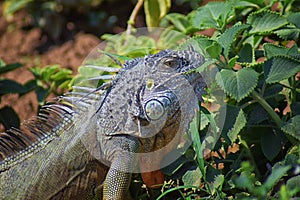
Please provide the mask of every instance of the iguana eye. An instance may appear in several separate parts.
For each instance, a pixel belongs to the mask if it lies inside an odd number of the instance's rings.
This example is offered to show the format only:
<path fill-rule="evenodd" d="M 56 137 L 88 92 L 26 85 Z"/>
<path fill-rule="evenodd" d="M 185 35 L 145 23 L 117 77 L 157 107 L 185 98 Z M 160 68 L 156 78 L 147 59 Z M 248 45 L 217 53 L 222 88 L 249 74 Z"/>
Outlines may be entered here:
<path fill-rule="evenodd" d="M 163 116 L 165 112 L 165 109 L 162 103 L 159 101 L 155 99 L 154 99 L 147 101 L 144 107 L 147 117 L 151 120 L 157 120 Z"/>
<path fill-rule="evenodd" d="M 169 67 L 172 67 L 174 64 L 174 59 L 172 58 L 167 58 L 167 59 L 163 61 L 163 64 Z"/>

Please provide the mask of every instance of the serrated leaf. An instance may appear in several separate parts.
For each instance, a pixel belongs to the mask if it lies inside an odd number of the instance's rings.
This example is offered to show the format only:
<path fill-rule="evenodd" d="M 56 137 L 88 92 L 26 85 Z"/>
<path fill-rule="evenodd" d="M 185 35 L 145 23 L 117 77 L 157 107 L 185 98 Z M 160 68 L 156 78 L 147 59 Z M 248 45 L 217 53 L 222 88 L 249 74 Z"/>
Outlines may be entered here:
<path fill-rule="evenodd" d="M 227 59 L 232 44 L 236 39 L 238 34 L 249 27 L 249 25 L 244 25 L 240 23 L 242 22 L 238 22 L 233 26 L 225 31 L 218 39 L 218 40 L 220 44 L 224 49 L 224 54 Z"/>
<path fill-rule="evenodd" d="M 273 62 L 270 71 L 266 80 L 267 83 L 275 83 L 288 78 L 295 75 L 299 70 L 300 72 L 300 61 L 297 61 L 293 59 L 285 57 L 275 57 L 274 59 L 273 57 Z"/>
<path fill-rule="evenodd" d="M 260 33 L 258 34 L 268 33 L 281 27 L 287 24 L 288 23 L 286 18 L 277 13 L 273 12 L 259 11 L 261 12 L 255 12 L 250 15 L 249 16 L 247 19 L 247 24 L 249 24 L 253 27 L 252 28 L 249 33 L 251 34 Z"/>
<path fill-rule="evenodd" d="M 268 59 L 278 56 L 287 55 L 291 56 L 291 57 L 299 55 L 297 46 L 295 45 L 294 44 L 291 48 L 287 48 L 283 46 L 279 46 L 272 43 L 265 43 L 263 46 L 265 57 Z"/>
<path fill-rule="evenodd" d="M 282 166 L 278 163 L 273 166 L 275 167 L 272 167 L 272 172 L 268 177 L 266 181 L 263 185 L 263 187 L 264 187 L 269 191 L 279 180 L 279 179 L 283 177 L 291 167 L 292 166 Z"/>
<path fill-rule="evenodd" d="M 288 22 L 292 23 L 293 24 L 298 28 L 300 28 L 300 12 L 295 12 L 297 13 L 290 13 L 288 16 Z"/>
<path fill-rule="evenodd" d="M 201 183 L 201 181 L 202 175 L 200 170 L 198 166 L 195 170 L 190 170 L 185 173 L 182 178 L 182 180 L 185 186 L 194 186 L 199 187 Z"/>
<path fill-rule="evenodd" d="M 257 9 L 259 9 L 260 5 L 261 5 L 265 2 L 263 0 L 250 1 L 234 0 L 230 0 L 230 2 L 234 8 L 242 9 L 245 8 L 253 7 Z"/>
<path fill-rule="evenodd" d="M 299 37 L 300 29 L 298 28 L 290 27 L 286 26 L 288 27 L 284 27 L 281 29 L 274 31 L 274 33 L 282 39 L 285 40 L 295 40 Z"/>
<path fill-rule="evenodd" d="M 147 27 L 151 28 L 152 27 L 158 27 L 161 19 L 167 14 L 171 5 L 171 1 L 169 0 L 145 0 L 144 3 L 144 8 L 146 20 Z"/>
<path fill-rule="evenodd" d="M 247 122 L 245 114 L 241 108 L 240 110 L 237 117 L 235 122 L 233 128 L 229 130 L 228 134 L 227 134 L 229 139 L 230 139 L 232 143 L 237 139 L 237 136 L 239 133 L 245 126 Z"/>
<path fill-rule="evenodd" d="M 221 2 L 210 2 L 198 10 L 197 9 L 193 22 L 194 26 L 199 29 L 206 29 L 211 28 L 222 29 L 227 23 L 227 22 L 230 18 L 230 16 L 234 14 L 233 9 L 229 3 Z"/>
<path fill-rule="evenodd" d="M 298 140 L 300 140 L 300 115 L 297 115 L 295 116 L 289 120 L 287 124 L 282 127 L 281 126 L 281 130 L 290 135 L 294 137 Z"/>
<path fill-rule="evenodd" d="M 236 72 L 232 70 L 224 69 L 221 70 L 216 76 L 216 80 L 218 84 L 225 92 L 226 93 L 239 102 L 240 101 L 247 96 L 253 91 L 257 84 L 258 77 L 258 73 L 253 70 L 254 69 L 248 68 L 242 68 L 242 69 Z"/>
<path fill-rule="evenodd" d="M 209 117 L 205 114 L 202 112 L 201 111 L 200 118 L 200 130 L 203 130 L 209 123 Z"/>

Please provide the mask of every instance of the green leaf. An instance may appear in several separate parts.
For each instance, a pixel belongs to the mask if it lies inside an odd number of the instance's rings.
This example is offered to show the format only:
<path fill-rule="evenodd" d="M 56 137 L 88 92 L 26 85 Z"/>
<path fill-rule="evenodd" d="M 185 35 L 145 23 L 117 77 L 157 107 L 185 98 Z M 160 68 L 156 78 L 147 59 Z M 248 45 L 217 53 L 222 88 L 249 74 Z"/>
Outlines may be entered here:
<path fill-rule="evenodd" d="M 254 54 L 254 50 L 252 46 L 250 45 L 252 44 L 247 43 L 243 45 L 239 53 L 239 57 L 238 62 L 243 63 L 253 63 L 255 60 Z"/>
<path fill-rule="evenodd" d="M 0 124 L 1 122 L 4 126 L 6 130 L 12 127 L 19 128 L 20 124 L 20 120 L 18 116 L 14 110 L 13 109 L 13 108 L 6 106 L 4 106 L 4 107 L 0 109 Z"/>
<path fill-rule="evenodd" d="M 0 74 L 7 73 L 5 72 L 11 71 L 18 68 L 22 66 L 23 65 L 19 63 L 11 64 L 7 64 L 6 66 L 4 62 L 3 64 L 5 65 L 1 65 L 0 63 Z"/>
<path fill-rule="evenodd" d="M 240 110 L 237 117 L 234 125 L 232 129 L 229 130 L 228 134 L 227 134 L 232 143 L 236 140 L 239 133 L 245 126 L 247 122 L 245 114 L 241 108 Z"/>
<path fill-rule="evenodd" d="M 279 179 L 283 177 L 291 167 L 292 166 L 283 166 L 278 163 L 272 167 L 272 172 L 268 177 L 266 181 L 263 185 L 267 190 L 267 191 L 271 189 L 279 180 Z"/>
<path fill-rule="evenodd" d="M 242 69 L 236 72 L 232 70 L 224 69 L 221 70 L 216 76 L 216 80 L 218 84 L 225 92 L 226 93 L 239 102 L 240 101 L 247 96 L 253 91 L 257 84 L 258 77 L 258 73 L 253 70 L 254 69 L 248 68 L 242 68 Z"/>
<path fill-rule="evenodd" d="M 187 33 L 188 27 L 189 29 L 191 25 L 188 20 L 183 14 L 177 13 L 172 13 L 167 15 L 166 14 L 166 18 L 175 26 L 175 28 L 184 33 Z"/>
<path fill-rule="evenodd" d="M 278 30 L 274 31 L 274 33 L 284 40 L 296 40 L 299 36 L 300 30 L 299 28 L 289 27 L 291 26 L 286 26 Z"/>
<path fill-rule="evenodd" d="M 263 46 L 265 56 L 267 59 L 271 59 L 271 58 L 284 55 L 288 55 L 292 57 L 297 56 L 299 55 L 297 46 L 295 45 L 294 44 L 291 48 L 287 48 L 283 46 L 279 46 L 272 43 L 265 43 Z"/>
<path fill-rule="evenodd" d="M 197 169 L 187 171 L 184 175 L 183 174 L 182 180 L 185 186 L 195 186 L 199 187 L 201 183 L 202 174 L 201 173 L 199 167 L 195 168 Z"/>
<path fill-rule="evenodd" d="M 195 15 L 194 18 L 193 23 L 196 28 L 201 29 L 215 28 L 221 30 L 222 30 L 230 19 L 231 16 L 234 15 L 234 11 L 230 4 L 229 3 L 221 2 L 209 2 L 209 3 L 197 10 Z"/>
<path fill-rule="evenodd" d="M 270 32 L 279 28 L 287 24 L 288 23 L 286 18 L 275 12 L 274 12 L 258 11 L 260 12 L 255 12 L 250 15 L 249 16 L 247 19 L 247 24 L 250 24 L 252 27 L 251 31 L 250 29 L 250 34 L 259 34 L 270 33 Z"/>
<path fill-rule="evenodd" d="M 41 104 L 43 104 L 45 100 L 49 93 L 49 89 L 44 89 L 46 88 L 40 87 L 38 86 L 35 91 L 35 92 L 37 96 L 38 102 Z"/>
<path fill-rule="evenodd" d="M 161 19 L 166 15 L 170 8 L 171 4 L 171 0 L 145 0 L 144 3 L 144 8 L 146 20 L 147 27 L 158 27 Z"/>
<path fill-rule="evenodd" d="M 228 66 L 231 68 L 233 68 L 235 65 L 239 57 L 238 56 L 237 54 L 236 56 L 232 57 L 228 62 Z"/>
<path fill-rule="evenodd" d="M 298 140 L 300 140 L 300 115 L 297 115 L 295 116 L 289 120 L 287 124 L 282 127 L 281 126 L 281 130 L 290 135 L 294 137 Z"/>
<path fill-rule="evenodd" d="M 27 6 L 27 4 L 33 1 L 34 0 L 7 0 L 4 2 L 3 15 L 7 18 L 9 17 L 19 10 Z"/>
<path fill-rule="evenodd" d="M 261 141 L 261 147 L 264 154 L 269 161 L 272 161 L 278 154 L 281 150 L 284 143 L 284 136 L 282 132 L 275 131 L 268 129 L 268 131 L 265 131 L 260 134 L 262 134 Z"/>
<path fill-rule="evenodd" d="M 221 189 L 225 179 L 224 176 L 225 175 L 220 174 L 222 175 L 218 175 L 214 177 L 214 181 L 211 183 L 209 183 L 209 187 L 212 195 L 214 195 L 218 189 L 219 191 L 220 187 Z"/>
<path fill-rule="evenodd" d="M 213 42 L 212 45 L 208 46 L 205 50 L 210 56 L 211 58 L 216 59 L 220 57 L 222 50 L 222 48 L 220 44 L 216 42 Z"/>
<path fill-rule="evenodd" d="M 209 124 L 210 120 L 209 118 L 211 117 L 207 116 L 208 115 L 202 112 L 199 114 L 201 115 L 200 118 L 200 130 L 202 130 Z"/>
<path fill-rule="evenodd" d="M 174 49 L 178 47 L 182 42 L 186 40 L 186 35 L 183 34 L 178 31 L 170 29 L 165 29 L 162 34 L 161 34 L 159 39 L 157 43 L 157 48 L 160 49 L 166 49 L 170 48 Z"/>
<path fill-rule="evenodd" d="M 292 23 L 293 24 L 298 28 L 300 28 L 300 12 L 295 12 L 297 13 L 290 13 L 288 16 L 288 22 Z"/>
<path fill-rule="evenodd" d="M 294 102 L 290 105 L 291 108 L 291 112 L 292 110 L 293 115 L 300 115 L 300 102 Z"/>
<path fill-rule="evenodd" d="M 191 137 L 193 142 L 193 146 L 194 150 L 196 153 L 197 162 L 202 175 L 205 176 L 206 176 L 204 164 L 203 149 L 200 138 L 199 131 L 199 115 L 197 115 L 190 124 L 190 127 L 189 132 L 191 133 Z"/>
<path fill-rule="evenodd" d="M 207 58 L 211 58 L 211 57 L 206 51 L 206 49 L 213 45 L 216 41 L 210 38 L 204 36 L 198 35 L 197 35 L 193 37 L 188 39 L 182 44 L 179 47 L 179 49 L 186 49 L 190 47 L 192 47 L 197 51 L 198 51 L 202 54 Z"/>
<path fill-rule="evenodd" d="M 270 71 L 266 80 L 267 83 L 275 83 L 293 76 L 299 71 L 300 71 L 300 62 L 290 58 L 281 56 L 283 57 L 277 57 L 273 58 L 273 63 L 271 67 Z"/>
<path fill-rule="evenodd" d="M 73 73 L 72 70 L 68 69 L 63 69 L 65 68 L 61 69 L 57 72 L 58 73 L 53 74 L 50 76 L 51 80 L 56 81 L 67 79 L 71 77 L 70 75 Z"/>
<path fill-rule="evenodd" d="M 224 49 L 224 54 L 227 59 L 229 54 L 232 43 L 236 40 L 238 34 L 249 27 L 249 25 L 240 24 L 242 23 L 240 21 L 233 26 L 228 29 L 222 34 L 220 36 L 218 39 L 218 40 L 220 44 Z"/>
<path fill-rule="evenodd" d="M 292 196 L 298 194 L 296 193 L 300 192 L 300 186 L 299 188 L 300 182 L 300 175 L 293 177 L 288 180 L 286 184 L 286 186 L 290 193 L 291 191 L 292 195 Z"/>
<path fill-rule="evenodd" d="M 5 79 L 4 80 L 0 80 L 0 96 L 4 94 L 15 93 L 22 94 L 20 93 L 25 93 L 27 90 L 27 88 L 20 84 L 14 81 Z"/>

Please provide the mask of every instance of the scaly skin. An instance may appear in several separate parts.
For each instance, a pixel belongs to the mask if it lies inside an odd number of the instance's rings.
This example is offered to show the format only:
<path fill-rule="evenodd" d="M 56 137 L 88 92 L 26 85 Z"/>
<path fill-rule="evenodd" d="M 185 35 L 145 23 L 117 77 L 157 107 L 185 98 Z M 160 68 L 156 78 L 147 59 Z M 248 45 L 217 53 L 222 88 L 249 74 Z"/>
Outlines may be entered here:
<path fill-rule="evenodd" d="M 12 130 L 0 134 L 0 199 L 101 199 L 124 199 L 127 195 L 132 172 L 138 162 L 145 169 L 158 166 L 163 156 L 174 148 L 178 143 L 169 145 L 155 160 L 143 155 L 138 158 L 136 153 L 154 152 L 163 148 L 174 140 L 178 142 L 180 134 L 186 131 L 198 102 L 191 98 L 191 92 L 186 88 L 191 87 L 198 97 L 202 95 L 204 85 L 199 74 L 194 73 L 182 75 L 182 73 L 195 68 L 204 63 L 203 57 L 196 52 L 188 51 L 176 51 L 166 50 L 154 55 L 132 60 L 125 63 L 123 68 L 109 86 L 91 93 L 83 90 L 63 97 L 55 104 L 44 106 L 36 120 L 29 122 L 22 137 L 20 131 Z M 106 164 L 111 164 L 108 168 Z"/>

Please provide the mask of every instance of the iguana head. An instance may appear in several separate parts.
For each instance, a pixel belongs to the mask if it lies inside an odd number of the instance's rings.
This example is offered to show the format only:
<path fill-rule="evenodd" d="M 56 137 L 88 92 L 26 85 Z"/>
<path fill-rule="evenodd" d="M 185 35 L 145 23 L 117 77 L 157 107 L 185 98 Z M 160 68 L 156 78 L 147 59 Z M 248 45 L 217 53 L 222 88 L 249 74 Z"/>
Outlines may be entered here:
<path fill-rule="evenodd" d="M 204 57 L 197 52 L 185 50 L 181 51 L 165 50 L 155 54 L 132 60 L 126 62 L 122 70 L 118 74 L 107 92 L 99 110 L 96 114 L 99 131 L 108 136 L 127 134 L 139 138 L 142 144 L 143 152 L 152 152 L 163 148 L 172 141 L 175 141 L 171 148 L 178 145 L 178 141 L 181 135 L 186 132 L 198 106 L 199 98 L 204 92 L 205 83 L 199 73 L 190 71 L 196 69 L 205 62 Z"/>
<path fill-rule="evenodd" d="M 97 114 L 100 127 L 104 128 L 104 132 L 108 135 L 127 134 L 142 137 L 151 137 L 156 134 L 159 129 L 163 127 L 165 122 L 175 113 L 183 109 L 187 112 L 193 112 L 194 109 L 190 109 L 198 102 L 194 97 L 200 98 L 204 91 L 205 84 L 200 74 L 195 72 L 190 72 L 205 62 L 204 57 L 197 52 L 185 50 L 180 51 L 168 50 L 163 50 L 156 54 L 150 55 L 143 58 L 139 58 L 132 60 L 126 62 L 123 68 L 116 77 L 111 87 L 107 92 L 102 105 Z"/>

